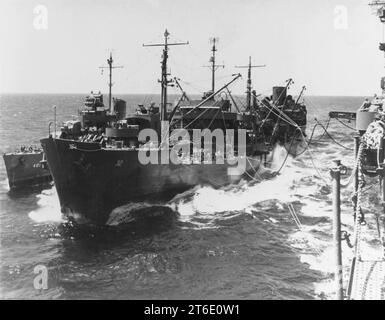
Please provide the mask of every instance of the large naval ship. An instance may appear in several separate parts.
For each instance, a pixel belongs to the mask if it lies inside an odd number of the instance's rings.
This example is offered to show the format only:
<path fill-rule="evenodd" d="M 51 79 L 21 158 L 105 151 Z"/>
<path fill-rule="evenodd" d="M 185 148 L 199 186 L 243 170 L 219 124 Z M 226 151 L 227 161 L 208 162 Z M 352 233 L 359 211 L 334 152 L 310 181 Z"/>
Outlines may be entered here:
<path fill-rule="evenodd" d="M 134 112 L 127 114 L 125 101 L 111 97 L 112 56 L 107 60 L 110 74 L 110 87 L 108 107 L 104 106 L 102 95 L 93 94 L 87 97 L 84 109 L 80 111 L 80 119 L 66 122 L 58 136 L 51 134 L 41 141 L 57 191 L 63 213 L 81 223 L 105 224 L 114 209 L 130 202 L 168 200 L 177 194 L 197 185 L 210 185 L 216 187 L 237 182 L 244 178 L 252 178 L 256 171 L 272 150 L 275 144 L 280 143 L 290 147 L 288 151 L 295 150 L 294 145 L 303 138 L 306 125 L 306 108 L 300 101 L 300 95 L 295 101 L 287 92 L 293 80 L 288 80 L 285 87 L 274 87 L 272 96 L 261 98 L 251 88 L 251 59 L 248 66 L 247 102 L 242 111 L 228 87 L 240 78 L 240 74 L 234 75 L 232 80 L 219 88 L 215 88 L 215 71 L 217 67 L 215 60 L 216 46 L 213 42 L 211 59 L 212 89 L 204 93 L 201 99 L 191 99 L 181 86 L 177 78 L 170 79 L 167 66 L 169 47 L 189 43 L 169 43 L 169 34 L 166 29 L 164 43 L 147 45 L 163 47 L 161 66 L 161 102 L 159 107 L 152 104 L 148 108 L 142 105 Z M 172 85 L 181 89 L 181 96 L 172 107 L 168 102 L 167 88 Z M 202 135 L 195 137 L 198 131 Z"/>

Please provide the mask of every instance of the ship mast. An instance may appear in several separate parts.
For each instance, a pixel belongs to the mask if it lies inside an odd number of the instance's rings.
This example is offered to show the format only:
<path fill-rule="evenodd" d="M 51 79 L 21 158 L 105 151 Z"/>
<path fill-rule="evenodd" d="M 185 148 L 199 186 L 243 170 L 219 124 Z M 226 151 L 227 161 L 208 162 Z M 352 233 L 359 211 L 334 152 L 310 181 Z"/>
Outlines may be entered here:
<path fill-rule="evenodd" d="M 216 44 L 218 43 L 219 39 L 215 37 L 214 37 L 210 39 L 210 41 L 212 44 L 212 49 L 211 47 L 212 55 L 209 61 L 211 64 L 208 66 L 203 66 L 211 69 L 212 76 L 212 80 L 211 91 L 214 92 L 215 92 L 215 73 L 217 69 L 221 67 L 223 68 L 226 66 L 222 65 L 217 65 L 216 63 L 216 59 L 215 52 L 217 51 Z"/>
<path fill-rule="evenodd" d="M 250 110 L 251 106 L 252 87 L 251 73 L 251 69 L 254 68 L 259 68 L 266 67 L 266 65 L 252 65 L 251 58 L 251 56 L 249 56 L 249 64 L 246 66 L 234 66 L 237 68 L 248 68 L 247 90 L 246 92 L 247 96 L 247 110 Z"/>
<path fill-rule="evenodd" d="M 173 80 L 169 80 L 168 77 L 170 75 L 167 70 L 168 50 L 168 46 L 182 45 L 186 45 L 190 42 L 182 42 L 168 43 L 169 33 L 166 28 L 164 35 L 165 40 L 164 44 L 143 44 L 143 47 L 159 46 L 163 46 L 163 52 L 161 66 L 162 73 L 161 74 L 161 104 L 160 121 L 167 121 L 167 88 L 169 84 Z"/>
<path fill-rule="evenodd" d="M 108 67 L 102 66 L 98 68 L 103 69 L 101 70 L 108 68 L 109 70 L 109 110 L 111 113 L 112 101 L 112 85 L 113 87 L 112 78 L 112 69 L 119 68 L 123 68 L 123 66 L 113 66 L 113 61 L 112 54 L 110 51 L 110 56 L 108 60 L 107 58 Z"/>

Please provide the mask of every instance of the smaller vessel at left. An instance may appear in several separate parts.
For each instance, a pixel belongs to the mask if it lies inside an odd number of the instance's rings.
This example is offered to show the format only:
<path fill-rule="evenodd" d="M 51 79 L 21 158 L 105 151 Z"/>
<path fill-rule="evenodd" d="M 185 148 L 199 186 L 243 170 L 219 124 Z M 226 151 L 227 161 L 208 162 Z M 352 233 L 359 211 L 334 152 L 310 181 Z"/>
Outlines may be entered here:
<path fill-rule="evenodd" d="M 3 157 L 7 173 L 9 185 L 10 189 L 20 188 L 42 184 L 52 181 L 52 177 L 47 165 L 43 150 L 32 146 L 28 147 L 23 146 L 18 151 L 3 154 Z"/>

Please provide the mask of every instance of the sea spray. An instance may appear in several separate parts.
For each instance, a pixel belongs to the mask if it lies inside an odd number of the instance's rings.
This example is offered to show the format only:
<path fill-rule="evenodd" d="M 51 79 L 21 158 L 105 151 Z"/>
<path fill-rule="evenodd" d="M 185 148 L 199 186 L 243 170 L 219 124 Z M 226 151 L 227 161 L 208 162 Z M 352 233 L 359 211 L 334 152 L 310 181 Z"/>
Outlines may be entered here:
<path fill-rule="evenodd" d="M 60 223 L 65 221 L 61 213 L 59 201 L 55 187 L 50 188 L 52 189 L 47 189 L 42 191 L 41 193 L 37 195 L 38 201 L 37 200 L 38 209 L 34 210 L 29 213 L 29 217 L 33 220 L 40 223 L 49 222 L 56 222 Z"/>

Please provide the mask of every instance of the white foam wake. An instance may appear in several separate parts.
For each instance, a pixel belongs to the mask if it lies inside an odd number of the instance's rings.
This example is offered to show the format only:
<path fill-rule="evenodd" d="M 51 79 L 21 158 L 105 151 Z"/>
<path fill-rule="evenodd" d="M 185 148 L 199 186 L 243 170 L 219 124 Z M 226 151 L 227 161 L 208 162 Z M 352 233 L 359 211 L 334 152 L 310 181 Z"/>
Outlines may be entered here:
<path fill-rule="evenodd" d="M 38 209 L 34 210 L 29 213 L 29 217 L 33 220 L 40 223 L 49 222 L 56 222 L 60 223 L 65 221 L 61 213 L 59 201 L 55 186 L 50 189 L 42 190 L 41 194 L 37 195 L 38 201 L 37 200 Z"/>

